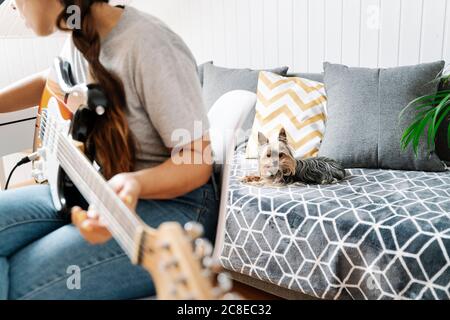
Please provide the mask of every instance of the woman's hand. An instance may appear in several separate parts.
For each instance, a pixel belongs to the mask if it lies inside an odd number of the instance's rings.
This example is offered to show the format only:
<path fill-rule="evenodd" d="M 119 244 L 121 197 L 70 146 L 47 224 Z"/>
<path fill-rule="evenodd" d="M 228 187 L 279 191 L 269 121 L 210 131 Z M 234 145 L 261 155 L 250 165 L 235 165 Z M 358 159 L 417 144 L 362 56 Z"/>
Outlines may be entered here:
<path fill-rule="evenodd" d="M 94 208 L 90 207 L 87 212 L 78 207 L 74 207 L 72 210 L 72 221 L 78 228 L 82 236 L 91 244 L 101 244 L 109 241 L 112 237 L 111 233 L 108 230 L 101 216 Z M 135 177 L 133 173 L 125 173 L 114 176 L 109 182 L 109 184 L 119 197 L 131 210 L 135 211 L 141 191 L 141 187 L 138 181 Z"/>

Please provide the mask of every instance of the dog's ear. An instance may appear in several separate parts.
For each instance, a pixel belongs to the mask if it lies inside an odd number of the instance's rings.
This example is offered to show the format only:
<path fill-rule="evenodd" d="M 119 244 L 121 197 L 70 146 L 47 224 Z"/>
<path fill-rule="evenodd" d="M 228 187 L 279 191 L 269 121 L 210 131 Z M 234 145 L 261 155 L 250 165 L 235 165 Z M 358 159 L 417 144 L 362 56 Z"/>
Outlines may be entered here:
<path fill-rule="evenodd" d="M 265 145 L 269 143 L 269 139 L 261 132 L 258 132 L 258 141 L 260 146 Z"/>
<path fill-rule="evenodd" d="M 287 136 L 286 132 L 284 128 L 281 128 L 281 129 L 279 133 L 278 140 L 281 142 L 285 143 L 289 142 L 287 140 Z"/>

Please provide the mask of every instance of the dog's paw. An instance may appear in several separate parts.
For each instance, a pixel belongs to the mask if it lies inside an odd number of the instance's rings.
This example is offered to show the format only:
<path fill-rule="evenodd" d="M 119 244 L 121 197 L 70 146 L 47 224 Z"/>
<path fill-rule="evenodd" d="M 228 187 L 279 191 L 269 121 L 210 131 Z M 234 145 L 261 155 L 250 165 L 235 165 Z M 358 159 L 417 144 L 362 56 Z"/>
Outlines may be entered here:
<path fill-rule="evenodd" d="M 251 184 L 260 183 L 262 181 L 261 177 L 257 176 L 245 176 L 240 179 L 241 182 L 247 184 Z"/>
<path fill-rule="evenodd" d="M 301 187 L 303 187 L 307 185 L 307 184 L 303 182 L 295 182 L 291 184 L 294 186 Z"/>

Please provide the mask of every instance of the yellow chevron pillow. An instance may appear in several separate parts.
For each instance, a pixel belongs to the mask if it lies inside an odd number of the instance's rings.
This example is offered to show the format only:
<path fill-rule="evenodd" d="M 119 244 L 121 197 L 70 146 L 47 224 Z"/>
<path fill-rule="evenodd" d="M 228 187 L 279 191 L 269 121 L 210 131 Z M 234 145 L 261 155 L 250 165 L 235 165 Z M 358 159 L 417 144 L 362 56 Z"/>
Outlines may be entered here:
<path fill-rule="evenodd" d="M 259 75 L 256 110 L 256 115 L 253 126 L 251 135 L 247 147 L 247 158 L 258 158 L 258 132 L 262 132 L 270 139 L 277 139 L 280 130 L 283 126 L 287 133 L 288 141 L 294 152 L 294 156 L 298 159 L 302 159 L 317 156 L 318 151 L 324 134 L 327 115 L 326 107 L 327 101 L 324 84 L 306 79 L 295 77 L 283 77 L 270 72 L 262 71 Z"/>

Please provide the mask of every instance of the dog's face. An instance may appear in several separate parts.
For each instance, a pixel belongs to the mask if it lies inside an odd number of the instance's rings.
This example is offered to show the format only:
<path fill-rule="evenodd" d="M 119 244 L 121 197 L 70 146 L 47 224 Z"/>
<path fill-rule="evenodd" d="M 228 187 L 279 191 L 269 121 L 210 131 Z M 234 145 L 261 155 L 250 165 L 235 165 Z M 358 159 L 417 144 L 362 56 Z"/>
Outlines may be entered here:
<path fill-rule="evenodd" d="M 289 147 L 285 130 L 282 128 L 276 141 L 270 141 L 265 135 L 260 132 L 258 135 L 259 147 L 259 166 L 260 176 L 264 178 L 272 178 L 278 176 L 290 176 L 295 174 L 296 166 L 296 161 L 293 156 L 291 149 Z"/>

